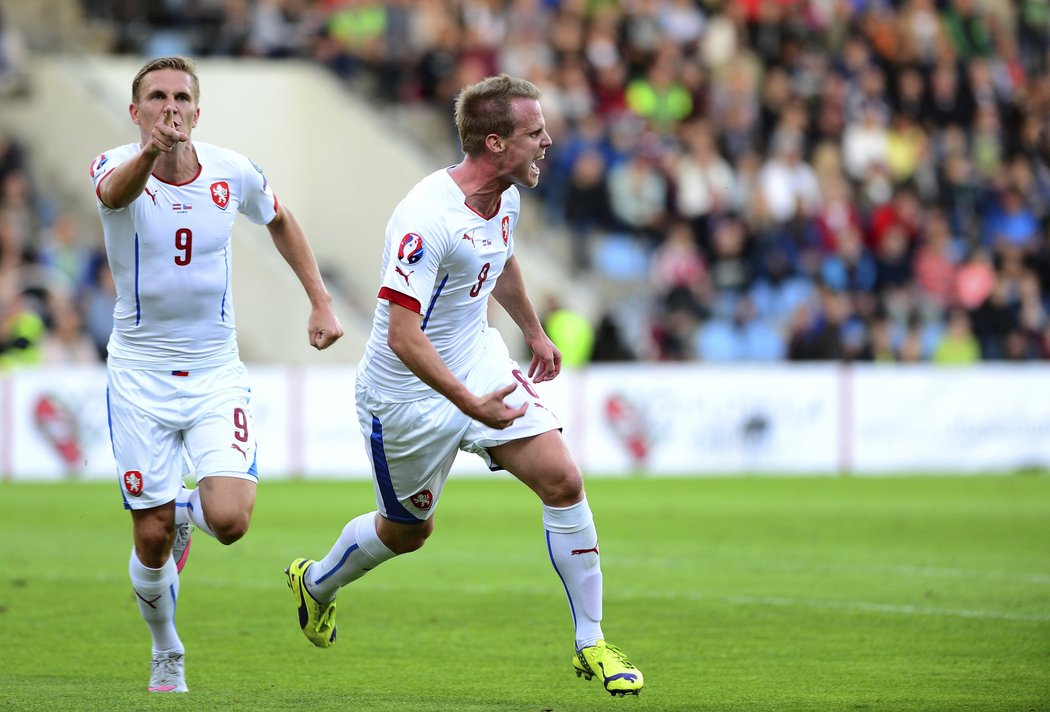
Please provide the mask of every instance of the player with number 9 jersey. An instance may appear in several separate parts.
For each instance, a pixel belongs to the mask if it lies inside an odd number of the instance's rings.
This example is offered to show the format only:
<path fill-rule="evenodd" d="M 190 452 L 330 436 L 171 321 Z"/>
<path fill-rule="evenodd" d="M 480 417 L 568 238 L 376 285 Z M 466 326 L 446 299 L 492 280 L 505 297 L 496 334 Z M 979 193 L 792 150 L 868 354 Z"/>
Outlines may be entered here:
<path fill-rule="evenodd" d="M 307 330 L 310 345 L 325 350 L 343 334 L 310 244 L 292 213 L 276 199 L 261 169 L 238 152 L 190 139 L 200 117 L 200 86 L 195 62 L 182 56 L 151 58 L 133 78 L 129 114 L 141 140 L 100 153 L 89 167 L 116 289 L 113 326 L 108 345 L 106 400 L 111 443 L 124 508 L 130 510 L 134 544 L 127 568 L 139 609 L 151 636 L 150 692 L 186 692 L 184 648 L 173 618 L 193 528 L 229 545 L 246 535 L 255 506 L 257 476 L 255 431 L 247 371 L 239 356 L 231 292 L 232 230 L 238 212 L 266 228 L 276 248 L 298 278 L 311 304 Z M 195 475 L 196 488 L 185 487 L 186 476 Z"/>
<path fill-rule="evenodd" d="M 98 198 L 107 251 L 118 291 L 113 330 L 107 350 L 111 364 L 141 368 L 159 367 L 186 370 L 229 363 L 239 359 L 231 289 L 232 227 L 239 212 L 260 226 L 270 222 L 277 213 L 277 200 L 259 166 L 232 150 L 194 141 L 200 168 L 198 175 L 186 184 L 170 184 L 151 174 L 141 196 L 124 209 L 112 210 Z M 90 171 L 96 188 L 114 169 L 142 150 L 135 142 L 110 150 L 94 159 Z"/>

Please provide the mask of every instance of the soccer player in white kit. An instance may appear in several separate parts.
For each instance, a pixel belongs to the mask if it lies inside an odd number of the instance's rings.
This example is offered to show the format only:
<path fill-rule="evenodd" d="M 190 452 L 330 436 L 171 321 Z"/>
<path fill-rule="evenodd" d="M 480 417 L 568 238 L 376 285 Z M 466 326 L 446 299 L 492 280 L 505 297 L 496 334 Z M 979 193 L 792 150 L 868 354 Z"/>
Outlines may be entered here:
<path fill-rule="evenodd" d="M 180 571 L 188 551 L 190 523 L 228 546 L 246 534 L 253 509 L 257 478 L 256 443 L 246 371 L 239 357 L 231 298 L 231 230 L 238 212 L 267 228 L 277 248 L 298 277 L 311 303 L 307 337 L 316 349 L 326 349 L 343 334 L 308 241 L 291 212 L 279 203 L 260 168 L 236 152 L 189 139 L 199 117 L 199 83 L 195 63 L 180 56 L 150 60 L 133 79 L 130 117 L 140 130 L 140 141 L 109 150 L 94 159 L 91 168 L 109 262 L 117 288 L 113 330 L 108 345 L 108 407 L 111 439 L 125 506 L 132 514 L 134 543 L 128 569 L 139 608 L 152 636 L 150 692 L 186 692 L 183 646 L 174 623 Z M 188 459 L 199 486 L 188 490 L 183 485 Z"/>
<path fill-rule="evenodd" d="M 579 472 L 561 437 L 559 423 L 535 391 L 534 384 L 555 378 L 560 370 L 561 355 L 548 338 L 527 295 L 513 245 L 520 207 L 518 186 L 535 187 L 540 173 L 537 164 L 550 144 L 535 85 L 503 74 L 466 87 L 456 100 L 455 117 L 465 156 L 461 163 L 426 176 L 403 199 L 389 220 L 373 329 L 357 372 L 356 400 L 359 421 L 372 465 L 378 510 L 351 519 L 327 555 L 318 562 L 300 557 L 285 570 L 298 607 L 300 628 L 314 646 L 329 647 L 336 641 L 336 591 L 390 558 L 419 549 L 433 530 L 433 513 L 458 450 L 477 453 L 494 469 L 506 469 L 540 496 L 548 553 L 566 592 L 575 628 L 574 666 L 577 676 L 598 676 L 613 695 L 637 694 L 643 686 L 642 674 L 619 649 L 605 642 L 602 627 L 602 581 L 597 536 Z M 526 375 L 511 357 L 500 335 L 488 325 L 486 312 L 490 294 L 508 311 L 534 355 Z"/>

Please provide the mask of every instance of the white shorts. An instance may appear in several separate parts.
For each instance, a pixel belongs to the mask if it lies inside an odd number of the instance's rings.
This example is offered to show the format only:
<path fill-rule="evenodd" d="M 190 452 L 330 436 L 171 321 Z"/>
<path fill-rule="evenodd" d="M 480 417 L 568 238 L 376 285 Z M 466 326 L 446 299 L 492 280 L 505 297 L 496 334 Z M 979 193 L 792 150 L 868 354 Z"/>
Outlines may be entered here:
<path fill-rule="evenodd" d="M 519 387 L 503 400 L 512 409 L 529 402 L 526 413 L 505 430 L 493 429 L 467 416 L 442 395 L 406 402 L 391 402 L 358 380 L 356 399 L 359 422 L 372 465 L 378 510 L 383 516 L 394 521 L 412 523 L 427 519 L 432 515 L 458 450 L 475 453 L 484 459 L 491 470 L 502 469 L 489 457 L 488 448 L 562 428 L 555 415 L 543 405 L 532 383 L 512 358 L 498 333 L 491 329 L 485 355 L 477 367 L 466 376 L 465 383 L 472 393 L 481 395 L 518 381 Z"/>
<path fill-rule="evenodd" d="M 218 475 L 257 481 L 255 428 L 250 409 L 250 392 L 246 369 L 240 361 L 228 365 L 189 371 L 159 371 L 132 369 L 109 365 L 107 396 L 111 441 L 126 509 L 146 509 L 173 501 L 182 486 L 184 475 L 191 470 L 199 480 L 209 476 Z"/>

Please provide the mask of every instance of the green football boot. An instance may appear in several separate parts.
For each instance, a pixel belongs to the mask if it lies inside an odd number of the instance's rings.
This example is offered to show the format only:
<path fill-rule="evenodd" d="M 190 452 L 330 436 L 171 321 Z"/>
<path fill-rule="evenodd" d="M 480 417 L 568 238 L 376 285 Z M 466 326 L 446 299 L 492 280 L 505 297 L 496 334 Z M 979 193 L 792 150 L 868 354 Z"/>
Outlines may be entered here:
<path fill-rule="evenodd" d="M 599 640 L 595 645 L 584 648 L 576 652 L 573 662 L 577 677 L 583 677 L 588 680 L 597 675 L 602 679 L 605 689 L 612 695 L 624 696 L 628 694 L 638 695 L 644 684 L 643 675 L 625 656 L 620 649 L 603 641 Z"/>
<path fill-rule="evenodd" d="M 327 604 L 320 604 L 308 591 L 304 578 L 308 568 L 315 562 L 307 559 L 300 558 L 294 560 L 285 571 L 288 584 L 294 594 L 298 610 L 299 623 L 303 633 L 313 645 L 323 648 L 331 647 L 336 641 L 336 604 L 334 600 Z"/>

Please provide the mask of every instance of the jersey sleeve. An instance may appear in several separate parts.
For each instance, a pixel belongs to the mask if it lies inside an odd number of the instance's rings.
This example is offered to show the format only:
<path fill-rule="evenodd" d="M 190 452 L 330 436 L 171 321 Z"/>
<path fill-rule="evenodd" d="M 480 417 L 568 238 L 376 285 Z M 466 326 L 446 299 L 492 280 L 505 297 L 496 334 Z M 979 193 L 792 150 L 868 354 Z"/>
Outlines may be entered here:
<path fill-rule="evenodd" d="M 239 163 L 241 167 L 242 185 L 241 199 L 239 203 L 239 211 L 254 223 L 262 225 L 267 224 L 273 220 L 276 215 L 278 206 L 277 198 L 273 192 L 263 171 L 257 164 L 244 157 L 240 157 Z"/>
<path fill-rule="evenodd" d="M 395 213 L 388 226 L 387 253 L 384 258 L 385 268 L 378 297 L 419 313 L 423 312 L 434 294 L 439 268 L 450 247 L 447 229 L 435 220 L 426 221 L 417 217 L 412 221 L 400 219 Z"/>
<path fill-rule="evenodd" d="M 131 153 L 126 150 L 127 147 L 119 147 L 105 152 L 95 157 L 90 165 L 89 172 L 93 183 L 97 206 L 104 213 L 118 212 L 127 208 L 115 210 L 107 206 L 102 202 L 100 194 L 100 187 L 103 180 L 117 167 L 128 159 Z"/>

